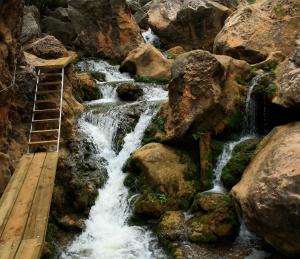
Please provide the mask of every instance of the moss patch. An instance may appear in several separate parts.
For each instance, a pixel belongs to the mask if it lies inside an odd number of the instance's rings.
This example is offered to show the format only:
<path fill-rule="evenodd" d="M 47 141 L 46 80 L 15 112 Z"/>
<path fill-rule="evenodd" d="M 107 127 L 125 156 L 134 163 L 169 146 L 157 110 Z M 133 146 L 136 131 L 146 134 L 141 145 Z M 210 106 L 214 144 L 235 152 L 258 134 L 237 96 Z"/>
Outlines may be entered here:
<path fill-rule="evenodd" d="M 224 168 L 221 176 L 221 180 L 227 189 L 231 189 L 234 185 L 238 183 L 244 171 L 250 162 L 253 156 L 257 146 L 259 142 L 259 139 L 248 139 L 250 140 L 246 140 L 235 147 L 232 154 L 232 158 L 230 160 Z"/>

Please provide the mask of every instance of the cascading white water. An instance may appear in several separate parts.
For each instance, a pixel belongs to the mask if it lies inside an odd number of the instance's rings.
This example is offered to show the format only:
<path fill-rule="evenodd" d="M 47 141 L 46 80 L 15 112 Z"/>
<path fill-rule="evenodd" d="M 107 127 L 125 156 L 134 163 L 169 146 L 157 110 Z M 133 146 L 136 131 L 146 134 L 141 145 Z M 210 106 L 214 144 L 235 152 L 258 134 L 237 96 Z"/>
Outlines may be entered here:
<path fill-rule="evenodd" d="M 256 76 L 251 80 L 246 99 L 246 107 L 245 109 L 246 115 L 244 119 L 243 134 L 256 134 L 256 112 L 257 112 L 256 108 L 256 103 L 253 97 L 253 92 L 257 84 L 260 77 L 261 76 Z"/>
<path fill-rule="evenodd" d="M 107 182 L 103 188 L 99 190 L 99 195 L 95 203 L 90 212 L 89 218 L 86 222 L 86 228 L 82 234 L 74 240 L 62 257 L 67 258 L 82 259 L 86 258 L 93 259 L 128 259 L 139 258 L 143 259 L 152 258 L 166 258 L 164 252 L 160 249 L 156 240 L 151 231 L 139 226 L 130 226 L 127 221 L 131 214 L 128 198 L 128 189 L 122 184 L 126 175 L 122 171 L 122 167 L 132 152 L 140 146 L 143 133 L 157 109 L 157 104 L 151 100 L 156 99 L 162 100 L 166 98 L 166 91 L 162 90 L 158 91 L 154 90 L 151 95 L 151 86 L 148 87 L 147 94 L 144 98 L 148 101 L 143 106 L 144 110 L 141 115 L 133 131 L 126 135 L 123 147 L 119 153 L 117 154 L 113 147 L 113 142 L 117 128 L 124 118 L 123 118 L 125 107 L 130 105 L 132 106 L 141 104 L 140 102 L 130 103 L 121 103 L 116 100 L 114 104 L 101 103 L 83 115 L 79 123 L 81 130 L 89 136 L 97 148 L 98 155 L 106 160 L 107 164 L 105 165 L 109 177 Z M 114 101 L 109 95 L 103 97 Z M 100 108 L 100 112 L 96 109 Z M 160 87 L 157 86 L 152 89 Z"/>
<path fill-rule="evenodd" d="M 154 34 L 151 28 L 148 29 L 148 30 L 142 33 L 142 35 L 146 43 L 152 44 L 154 46 L 158 48 L 160 48 L 161 42 L 160 44 L 160 40 L 158 36 Z"/>
<path fill-rule="evenodd" d="M 222 192 L 222 193 L 226 192 L 226 190 L 223 185 L 221 179 L 221 175 L 224 168 L 231 158 L 233 150 L 237 145 L 246 140 L 255 137 L 252 135 L 246 135 L 248 136 L 244 136 L 239 139 L 235 141 L 231 141 L 224 144 L 224 147 L 222 152 L 217 161 L 216 167 L 213 171 L 214 173 L 213 188 L 208 191 L 215 192 Z"/>

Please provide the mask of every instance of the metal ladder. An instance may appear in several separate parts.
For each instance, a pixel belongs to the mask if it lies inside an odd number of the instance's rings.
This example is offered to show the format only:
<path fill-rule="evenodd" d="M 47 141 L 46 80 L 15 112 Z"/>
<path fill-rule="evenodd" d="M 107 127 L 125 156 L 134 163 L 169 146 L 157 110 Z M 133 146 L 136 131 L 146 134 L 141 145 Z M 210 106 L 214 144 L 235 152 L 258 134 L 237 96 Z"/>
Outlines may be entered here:
<path fill-rule="evenodd" d="M 40 69 L 37 70 L 37 78 L 35 90 L 34 102 L 28 144 L 28 153 L 33 152 L 39 148 L 43 147 L 43 148 L 47 147 L 47 151 L 59 151 L 60 141 L 62 110 L 63 101 L 64 81 L 64 68 L 56 69 Z"/>

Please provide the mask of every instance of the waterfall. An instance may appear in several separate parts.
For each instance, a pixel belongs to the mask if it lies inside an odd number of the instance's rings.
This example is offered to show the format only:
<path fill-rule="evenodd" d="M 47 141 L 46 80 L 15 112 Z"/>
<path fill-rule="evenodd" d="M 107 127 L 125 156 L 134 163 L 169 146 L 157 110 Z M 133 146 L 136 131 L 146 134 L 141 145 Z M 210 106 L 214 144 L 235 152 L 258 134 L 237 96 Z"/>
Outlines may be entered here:
<path fill-rule="evenodd" d="M 127 222 L 131 214 L 130 205 L 130 201 L 128 201 L 128 189 L 122 184 L 126 175 L 122 172 L 122 168 L 132 152 L 140 146 L 144 131 L 150 122 L 152 117 L 156 112 L 158 108 L 158 104 L 167 97 L 167 92 L 157 85 L 145 85 L 143 99 L 133 103 L 120 102 L 116 96 L 115 92 L 116 84 L 107 83 L 99 86 L 103 94 L 102 101 L 86 103 L 91 107 L 89 111 L 85 113 L 79 121 L 79 126 L 81 130 L 89 136 L 96 147 L 98 156 L 103 158 L 107 161 L 105 165 L 109 177 L 107 182 L 103 188 L 99 190 L 99 194 L 94 206 L 91 209 L 89 217 L 85 223 L 86 227 L 82 234 L 75 239 L 62 256 L 62 258 L 82 259 L 86 258 L 95 259 L 157 258 L 167 258 L 151 231 L 139 226 L 130 226 Z M 125 136 L 123 146 L 119 154 L 114 150 L 113 143 L 117 129 L 127 119 L 123 116 L 127 109 L 139 105 L 142 109 L 139 120 L 133 130 Z M 94 61 L 89 61 L 89 65 L 84 69 L 100 71 L 105 71 L 107 78 L 114 82 L 117 80 L 123 81 L 129 79 L 127 75 L 123 75 L 116 71 L 114 67 L 103 61 L 97 63 Z"/>
<path fill-rule="evenodd" d="M 255 100 L 253 97 L 253 92 L 260 78 L 259 74 L 258 76 L 255 76 L 250 82 L 250 84 L 246 99 L 246 106 L 245 111 L 246 115 L 244 119 L 243 132 L 243 134 L 252 134 L 252 135 L 256 134 L 257 127 L 256 126 L 256 116 L 257 108 Z"/>
<path fill-rule="evenodd" d="M 145 42 L 151 44 L 157 48 L 160 48 L 160 44 L 161 45 L 159 37 L 153 33 L 153 32 L 150 27 L 148 30 L 142 33 L 142 35 L 144 39 Z"/>
<path fill-rule="evenodd" d="M 242 134 L 237 140 L 230 141 L 225 143 L 223 150 L 220 156 L 218 157 L 216 165 L 213 171 L 214 174 L 213 187 L 210 191 L 217 192 L 227 192 L 223 185 L 221 181 L 221 175 L 224 168 L 231 158 L 232 157 L 232 153 L 235 147 L 242 142 L 248 139 L 254 138 L 256 134 L 256 104 L 253 98 L 253 91 L 257 84 L 259 77 L 257 76 L 251 80 L 246 99 L 245 112 Z"/>

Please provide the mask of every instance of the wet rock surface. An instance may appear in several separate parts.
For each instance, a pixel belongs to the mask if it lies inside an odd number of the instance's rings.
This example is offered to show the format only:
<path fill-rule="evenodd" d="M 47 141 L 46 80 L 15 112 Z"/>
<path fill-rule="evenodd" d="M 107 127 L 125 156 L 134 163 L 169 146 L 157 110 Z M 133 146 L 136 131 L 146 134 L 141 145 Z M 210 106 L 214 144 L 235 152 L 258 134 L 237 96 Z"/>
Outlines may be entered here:
<path fill-rule="evenodd" d="M 135 101 L 140 97 L 143 95 L 143 91 L 141 87 L 139 85 L 131 83 L 125 83 L 120 85 L 119 85 L 117 89 L 117 92 L 120 99 L 126 101 Z"/>
<path fill-rule="evenodd" d="M 244 173 L 240 182 L 232 189 L 231 193 L 239 206 L 246 224 L 254 231 L 265 239 L 270 244 L 280 251 L 288 255 L 294 255 L 299 254 L 299 216 L 297 212 L 299 209 L 299 161 L 299 131 L 300 127 L 299 123 L 293 123 L 275 128 L 268 136 L 263 139 L 254 158 Z"/>

